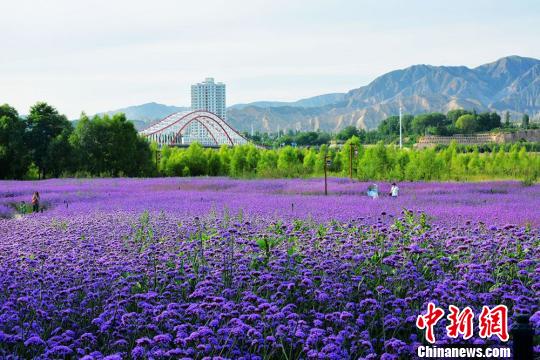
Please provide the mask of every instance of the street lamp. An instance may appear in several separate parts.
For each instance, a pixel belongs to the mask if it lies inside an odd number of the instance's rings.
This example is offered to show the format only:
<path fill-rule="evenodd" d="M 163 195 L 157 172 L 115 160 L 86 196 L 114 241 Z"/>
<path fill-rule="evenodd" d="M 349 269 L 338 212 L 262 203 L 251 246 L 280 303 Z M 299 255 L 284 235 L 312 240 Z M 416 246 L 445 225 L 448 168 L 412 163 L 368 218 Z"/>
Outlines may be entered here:
<path fill-rule="evenodd" d="M 329 155 L 327 154 L 325 154 L 324 165 L 324 171 L 325 189 L 325 195 L 328 195 L 327 186 L 327 169 L 332 163 Z"/>

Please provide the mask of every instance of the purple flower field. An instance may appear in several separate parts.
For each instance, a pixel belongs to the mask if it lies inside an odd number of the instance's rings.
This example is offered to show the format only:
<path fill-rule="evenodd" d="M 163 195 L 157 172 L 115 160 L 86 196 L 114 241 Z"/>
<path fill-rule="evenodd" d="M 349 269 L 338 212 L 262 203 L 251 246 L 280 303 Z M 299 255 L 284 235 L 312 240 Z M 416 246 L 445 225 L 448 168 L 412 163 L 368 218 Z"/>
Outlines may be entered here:
<path fill-rule="evenodd" d="M 167 179 L 145 179 L 48 180 L 40 182 L 0 181 L 0 358 L 173 359 L 413 359 L 417 345 L 424 343 L 424 334 L 414 326 L 417 316 L 424 313 L 430 300 L 446 310 L 450 304 L 463 308 L 470 305 L 477 317 L 483 307 L 501 304 L 508 306 L 511 325 L 516 314 L 531 314 L 538 345 L 540 328 L 540 186 L 524 187 L 516 182 L 471 183 L 401 183 L 399 199 L 383 196 L 375 200 L 364 195 L 368 184 L 341 179 L 330 179 L 328 196 L 324 196 L 322 180 Z M 437 344 L 466 343 L 490 346 L 499 344 L 498 338 L 480 339 L 477 329 L 469 340 L 447 338 L 444 318 L 436 326 Z M 44 212 L 19 216 L 13 206 L 29 200 L 36 189 L 41 195 Z M 390 188 L 389 184 L 378 184 L 384 195 Z"/>

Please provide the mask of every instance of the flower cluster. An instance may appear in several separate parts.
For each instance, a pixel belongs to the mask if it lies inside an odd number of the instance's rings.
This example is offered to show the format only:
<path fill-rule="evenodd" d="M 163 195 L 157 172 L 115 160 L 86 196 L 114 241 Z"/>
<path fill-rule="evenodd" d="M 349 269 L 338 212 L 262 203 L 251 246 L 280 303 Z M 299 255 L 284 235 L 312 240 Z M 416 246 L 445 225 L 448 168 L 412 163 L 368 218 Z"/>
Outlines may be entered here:
<path fill-rule="evenodd" d="M 220 179 L 179 180 L 175 179 L 125 180 L 53 181 L 43 184 L 42 197 L 52 204 L 47 212 L 10 219 L 0 219 L 0 358 L 169 359 L 187 358 L 246 359 L 395 359 L 412 357 L 417 346 L 426 340 L 414 323 L 430 301 L 443 308 L 453 305 L 480 313 L 483 306 L 507 305 L 511 322 L 516 314 L 529 314 L 540 336 L 540 233 L 537 213 L 510 214 L 499 209 L 515 206 L 511 197 L 523 196 L 522 208 L 538 206 L 538 187 L 520 188 L 518 194 L 502 193 L 513 184 L 435 184 L 403 186 L 404 198 L 371 200 L 353 192 L 355 184 L 336 179 L 331 183 L 340 191 L 329 197 L 307 193 L 316 187 L 314 181 L 239 181 Z M 499 338 L 449 339 L 442 319 L 435 328 L 437 345 L 457 343 L 500 344 Z M 8 182 L 1 199 L 22 197 L 31 188 L 25 183 Z M 463 193 L 476 194 L 466 203 Z M 496 186 L 499 191 L 482 191 Z"/>

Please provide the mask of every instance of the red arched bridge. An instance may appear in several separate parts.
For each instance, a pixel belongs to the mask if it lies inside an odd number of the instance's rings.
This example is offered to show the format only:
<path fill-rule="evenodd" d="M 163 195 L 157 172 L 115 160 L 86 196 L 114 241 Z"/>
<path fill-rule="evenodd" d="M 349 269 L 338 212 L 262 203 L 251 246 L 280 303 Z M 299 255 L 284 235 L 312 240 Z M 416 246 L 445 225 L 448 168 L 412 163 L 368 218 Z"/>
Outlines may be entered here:
<path fill-rule="evenodd" d="M 197 142 L 206 147 L 217 147 L 223 145 L 235 146 L 248 143 L 248 140 L 217 115 L 207 111 L 201 110 L 181 112 L 172 114 L 155 124 L 139 133 L 151 141 L 155 141 L 160 146 L 166 145 L 171 146 L 188 146 L 192 143 Z"/>

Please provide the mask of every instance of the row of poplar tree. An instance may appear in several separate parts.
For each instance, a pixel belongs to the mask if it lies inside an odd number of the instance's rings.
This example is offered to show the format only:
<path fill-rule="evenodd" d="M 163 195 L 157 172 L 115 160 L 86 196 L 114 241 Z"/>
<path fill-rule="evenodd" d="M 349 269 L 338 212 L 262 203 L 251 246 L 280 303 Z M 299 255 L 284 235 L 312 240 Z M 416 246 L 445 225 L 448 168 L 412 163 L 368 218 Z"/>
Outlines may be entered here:
<path fill-rule="evenodd" d="M 352 137 L 339 149 L 323 145 L 319 148 L 300 148 L 288 146 L 277 149 L 262 149 L 250 144 L 231 148 L 224 146 L 217 150 L 204 148 L 198 144 L 192 144 L 186 149 L 164 147 L 161 151 L 161 156 L 158 164 L 159 172 L 167 176 L 200 176 L 267 177 L 300 177 L 319 176 L 323 174 L 326 166 L 329 173 L 340 176 L 351 175 L 355 178 L 363 180 L 373 179 L 384 180 L 470 180 L 510 178 L 523 179 L 534 182 L 540 174 L 540 156 L 534 152 L 527 152 L 525 146 L 516 144 L 506 149 L 502 147 L 495 151 L 481 153 L 476 146 L 469 153 L 454 143 L 443 149 L 412 149 L 386 145 L 381 142 L 371 146 L 362 146 L 357 137 Z"/>

